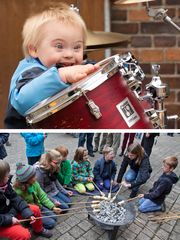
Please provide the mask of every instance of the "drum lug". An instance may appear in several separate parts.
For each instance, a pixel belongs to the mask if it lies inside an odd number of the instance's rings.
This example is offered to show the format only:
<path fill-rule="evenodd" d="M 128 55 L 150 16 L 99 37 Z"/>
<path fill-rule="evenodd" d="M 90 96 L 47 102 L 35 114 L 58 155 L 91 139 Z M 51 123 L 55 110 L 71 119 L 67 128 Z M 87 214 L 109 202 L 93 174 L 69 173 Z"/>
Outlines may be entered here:
<path fill-rule="evenodd" d="M 89 107 L 91 114 L 95 116 L 96 120 L 97 119 L 101 118 L 102 115 L 99 108 L 94 102 L 91 98 L 90 100 L 88 100 L 87 104 Z"/>
<path fill-rule="evenodd" d="M 83 94 L 87 101 L 88 102 L 86 102 L 89 108 L 92 115 L 97 119 L 101 118 L 102 116 L 101 111 L 100 113 L 100 108 L 97 106 L 93 100 L 88 98 L 88 97 L 84 91 L 83 92 L 81 88 L 81 93 Z"/>

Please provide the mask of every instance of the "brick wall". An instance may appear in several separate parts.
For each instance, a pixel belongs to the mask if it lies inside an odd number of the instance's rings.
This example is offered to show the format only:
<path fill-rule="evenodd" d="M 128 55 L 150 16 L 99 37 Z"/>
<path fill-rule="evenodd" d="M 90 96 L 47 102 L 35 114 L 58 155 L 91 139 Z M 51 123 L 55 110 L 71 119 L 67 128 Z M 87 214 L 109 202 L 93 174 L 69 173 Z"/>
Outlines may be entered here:
<path fill-rule="evenodd" d="M 168 115 L 177 114 L 180 116 L 180 32 L 170 25 L 161 21 L 157 21 L 148 16 L 146 12 L 144 3 L 137 4 L 116 6 L 112 4 L 111 13 L 111 31 L 127 34 L 131 37 L 131 41 L 128 45 L 113 49 L 113 54 L 119 53 L 127 51 L 131 51 L 138 60 L 141 67 L 146 75 L 146 78 L 144 82 L 146 84 L 152 79 L 151 64 L 156 63 L 161 65 L 160 73 L 162 81 L 169 84 L 171 96 L 166 99 L 165 103 L 168 111 Z M 150 7 L 155 8 L 153 7 L 168 9 L 167 15 L 180 27 L 180 0 L 157 0 L 150 3 Z M 173 122 L 170 122 L 169 128 L 173 127 Z M 180 120 L 179 124 L 178 128 L 180 128 Z"/>

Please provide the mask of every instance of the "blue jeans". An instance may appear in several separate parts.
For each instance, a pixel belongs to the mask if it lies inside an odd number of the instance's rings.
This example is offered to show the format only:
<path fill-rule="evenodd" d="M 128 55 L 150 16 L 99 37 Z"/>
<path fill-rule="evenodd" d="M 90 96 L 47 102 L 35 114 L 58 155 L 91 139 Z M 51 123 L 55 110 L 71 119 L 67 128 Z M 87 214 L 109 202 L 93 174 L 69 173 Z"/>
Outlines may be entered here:
<path fill-rule="evenodd" d="M 149 199 L 148 199 L 143 198 L 139 200 L 139 206 L 138 210 L 141 212 L 145 213 L 148 212 L 152 212 L 161 210 L 161 205 L 159 205 L 155 203 Z"/>
<path fill-rule="evenodd" d="M 80 133 L 79 136 L 78 147 L 82 146 L 83 148 L 86 140 L 86 147 L 88 151 L 88 154 L 92 154 L 93 152 L 93 144 L 92 144 L 94 133 Z"/>
<path fill-rule="evenodd" d="M 125 175 L 125 181 L 130 183 L 136 180 L 137 176 L 138 176 L 138 172 L 133 171 L 135 170 L 129 169 Z M 132 188 L 133 193 L 134 192 L 138 192 L 140 186 L 136 186 Z"/>
<path fill-rule="evenodd" d="M 71 203 L 71 201 L 70 197 L 60 192 L 52 198 L 56 199 L 59 203 L 60 202 L 61 203 L 60 208 L 63 209 L 69 209 L 69 205 L 67 204 Z"/>
<path fill-rule="evenodd" d="M 106 190 L 110 190 L 110 184 L 111 186 L 110 179 L 106 179 L 103 181 L 103 185 L 100 184 L 100 181 L 95 181 L 96 185 L 98 186 L 101 191 Z M 112 188 L 112 192 L 117 192 L 119 188 L 119 187 L 118 183 L 117 185 L 113 185 Z"/>
<path fill-rule="evenodd" d="M 55 228 L 54 227 L 56 223 L 57 219 L 57 218 L 56 216 L 52 216 L 54 217 L 42 218 L 42 221 L 44 228 L 49 229 Z M 54 212 L 43 206 L 41 208 L 41 212 L 42 216 L 50 216 L 55 215 Z"/>

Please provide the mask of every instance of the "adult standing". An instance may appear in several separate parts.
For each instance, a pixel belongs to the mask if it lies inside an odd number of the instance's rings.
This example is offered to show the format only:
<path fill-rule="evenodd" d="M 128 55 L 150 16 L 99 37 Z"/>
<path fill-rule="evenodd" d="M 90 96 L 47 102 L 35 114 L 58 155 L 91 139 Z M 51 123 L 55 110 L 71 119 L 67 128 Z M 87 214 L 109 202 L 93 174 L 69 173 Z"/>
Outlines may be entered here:
<path fill-rule="evenodd" d="M 143 136 L 142 140 L 141 145 L 144 149 L 147 155 L 150 157 L 154 143 L 156 137 L 160 135 L 159 133 L 144 133 Z"/>
<path fill-rule="evenodd" d="M 134 139 L 136 133 L 124 133 L 123 142 L 121 148 L 121 152 L 119 156 L 123 156 L 125 151 L 126 147 L 130 147 L 128 146 L 133 143 Z"/>
<path fill-rule="evenodd" d="M 41 156 L 44 152 L 44 141 L 47 136 L 47 134 L 41 133 L 21 133 L 21 135 L 24 139 L 26 144 L 26 155 L 28 160 L 28 164 L 31 165 L 32 165 L 38 161 L 40 160 Z"/>
<path fill-rule="evenodd" d="M 150 177 L 150 175 L 152 171 L 152 169 L 150 165 L 149 158 L 139 143 L 132 143 L 128 148 L 127 153 L 124 157 L 118 174 L 117 180 L 118 184 L 122 182 L 122 185 L 131 189 L 130 199 L 136 196 L 140 186 L 146 182 Z M 128 166 L 130 167 L 127 172 L 126 175 L 125 173 L 127 168 Z M 125 175 L 125 181 L 122 181 L 122 177 L 123 179 L 124 173 Z"/>
<path fill-rule="evenodd" d="M 80 133 L 79 136 L 78 147 L 84 147 L 85 141 L 86 143 L 86 147 L 88 151 L 88 155 L 92 157 L 96 156 L 93 154 L 93 143 L 92 145 L 94 133 Z"/>
<path fill-rule="evenodd" d="M 5 143 L 6 145 L 6 141 L 7 142 L 9 137 L 9 133 L 0 133 L 0 159 L 3 160 L 7 155 L 6 149 L 4 145 Z"/>
<path fill-rule="evenodd" d="M 107 137 L 107 140 L 106 145 L 113 148 L 114 152 L 115 157 L 116 156 L 118 149 L 120 145 L 121 135 L 121 133 L 109 133 Z"/>
<path fill-rule="evenodd" d="M 99 148 L 99 153 L 102 154 L 103 149 L 106 143 L 106 138 L 107 140 L 108 133 L 95 133 L 94 138 L 94 148 L 93 152 L 97 152 Z M 100 142 L 101 135 L 102 137 L 101 141 Z"/>

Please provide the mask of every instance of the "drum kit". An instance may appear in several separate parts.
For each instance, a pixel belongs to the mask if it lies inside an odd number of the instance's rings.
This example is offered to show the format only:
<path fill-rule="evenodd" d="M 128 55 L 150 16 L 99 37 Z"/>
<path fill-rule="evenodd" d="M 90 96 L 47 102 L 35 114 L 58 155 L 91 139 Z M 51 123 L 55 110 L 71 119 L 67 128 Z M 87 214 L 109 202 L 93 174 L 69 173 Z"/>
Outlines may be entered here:
<path fill-rule="evenodd" d="M 44 128 L 59 129 L 145 129 L 150 129 L 154 128 L 159 129 L 167 128 L 167 119 L 178 119 L 177 115 L 171 116 L 167 116 L 167 112 L 164 106 L 164 99 L 169 96 L 169 89 L 168 85 L 162 82 L 159 73 L 160 65 L 152 65 L 152 69 L 154 73 L 151 82 L 145 86 L 143 91 L 142 84 L 145 75 L 138 63 L 137 59 L 129 52 L 126 53 L 114 55 L 99 62 L 100 68 L 94 73 L 77 83 L 73 84 L 64 90 L 44 100 L 26 112 L 26 122 L 33 128 Z M 88 31 L 87 40 L 87 51 L 92 51 L 92 49 L 98 49 L 118 46 L 125 42 L 129 42 L 130 38 L 122 34 L 109 32 Z M 147 2 L 154 0 L 118 0 L 114 4 L 123 4 Z"/>

